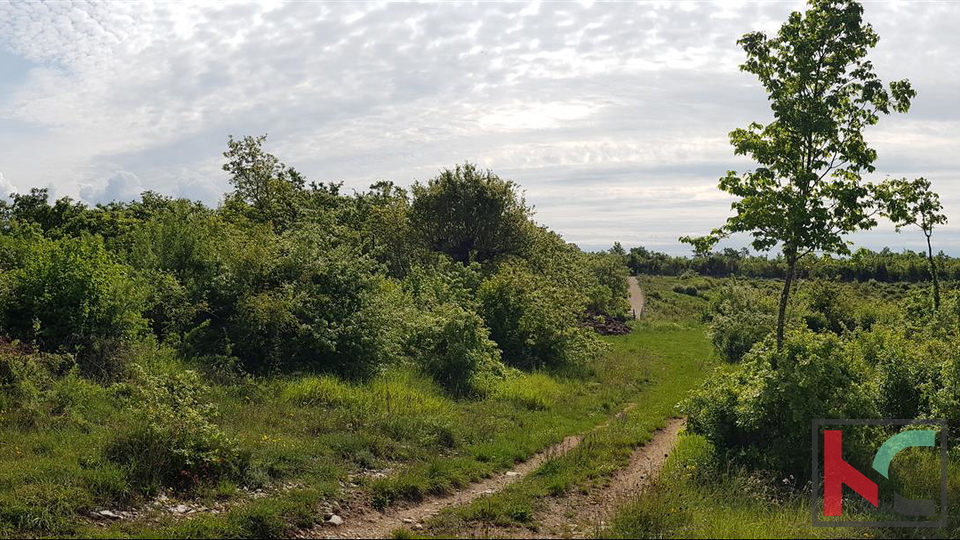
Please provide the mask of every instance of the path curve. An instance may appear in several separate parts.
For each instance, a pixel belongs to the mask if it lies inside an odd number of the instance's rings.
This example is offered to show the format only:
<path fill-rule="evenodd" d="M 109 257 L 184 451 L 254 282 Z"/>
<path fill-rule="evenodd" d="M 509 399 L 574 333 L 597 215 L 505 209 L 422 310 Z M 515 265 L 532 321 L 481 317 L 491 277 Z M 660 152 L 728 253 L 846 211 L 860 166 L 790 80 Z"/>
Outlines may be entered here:
<path fill-rule="evenodd" d="M 637 276 L 631 276 L 628 278 L 629 284 L 629 300 L 632 314 L 635 318 L 639 319 L 643 312 L 645 305 L 645 297 L 642 290 L 639 285 Z"/>

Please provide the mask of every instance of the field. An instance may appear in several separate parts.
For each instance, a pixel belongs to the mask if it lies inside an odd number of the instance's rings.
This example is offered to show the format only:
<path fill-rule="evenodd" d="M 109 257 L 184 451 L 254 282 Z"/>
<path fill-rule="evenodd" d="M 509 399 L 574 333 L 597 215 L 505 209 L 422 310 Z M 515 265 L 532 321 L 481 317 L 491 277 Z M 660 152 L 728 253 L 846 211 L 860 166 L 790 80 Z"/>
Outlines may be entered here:
<path fill-rule="evenodd" d="M 11 533 L 35 530 L 61 535 L 200 536 L 280 536 L 309 529 L 324 517 L 318 510 L 367 503 L 379 508 L 451 492 L 510 467 L 569 435 L 588 431 L 631 403 L 637 405 L 628 424 L 596 431 L 593 442 L 543 465 L 540 471 L 493 498 L 480 500 L 451 514 L 467 522 L 526 523 L 544 497 L 598 481 L 613 472 L 653 431 L 676 413 L 677 398 L 701 381 L 714 357 L 700 324 L 676 314 L 658 316 L 656 312 L 627 335 L 604 338 L 609 350 L 582 373 L 566 375 L 539 371 L 510 378 L 483 400 L 456 400 L 412 369 L 395 368 L 366 383 L 351 383 L 333 376 L 245 377 L 212 383 L 210 392 L 220 417 L 217 423 L 228 436 L 236 438 L 252 464 L 242 481 L 220 481 L 184 498 L 166 490 L 151 500 L 135 498 L 124 484 L 119 467 L 102 458 L 110 432 L 126 419 L 121 408 L 113 405 L 117 390 L 75 380 L 69 396 L 83 398 L 82 407 L 70 407 L 75 419 L 43 432 L 6 425 L 0 434 L 9 443 L 2 459 L 6 525 Z M 154 359 L 152 370 L 174 372 L 188 368 L 170 357 Z M 125 517 L 115 521 L 88 517 L 104 509 Z M 170 511 L 181 505 L 191 508 L 188 512 Z"/>

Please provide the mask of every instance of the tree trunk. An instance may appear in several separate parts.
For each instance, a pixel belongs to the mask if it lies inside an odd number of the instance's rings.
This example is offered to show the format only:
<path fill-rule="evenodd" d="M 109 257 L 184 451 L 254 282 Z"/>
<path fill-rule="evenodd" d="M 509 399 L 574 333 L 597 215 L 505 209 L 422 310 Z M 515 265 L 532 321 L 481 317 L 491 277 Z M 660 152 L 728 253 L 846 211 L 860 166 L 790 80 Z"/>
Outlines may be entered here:
<path fill-rule="evenodd" d="M 786 311 L 792 284 L 794 279 L 797 260 L 793 257 L 787 257 L 788 268 L 779 303 L 778 318 L 776 333 L 777 352 L 781 351 L 783 346 Z M 776 370 L 776 356 L 771 367 Z"/>
<path fill-rule="evenodd" d="M 926 235 L 926 237 L 928 248 L 928 259 L 930 267 L 931 276 L 933 281 L 933 295 L 935 311 L 938 311 L 940 307 L 940 287 L 938 273 L 932 251 L 931 240 L 930 235 Z"/>

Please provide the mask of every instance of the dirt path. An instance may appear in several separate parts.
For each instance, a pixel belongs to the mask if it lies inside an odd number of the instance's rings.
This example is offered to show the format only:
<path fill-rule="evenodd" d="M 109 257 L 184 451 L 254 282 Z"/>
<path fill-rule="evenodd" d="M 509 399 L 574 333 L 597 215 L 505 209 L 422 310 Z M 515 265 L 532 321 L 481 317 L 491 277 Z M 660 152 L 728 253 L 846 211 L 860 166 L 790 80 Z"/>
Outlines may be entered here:
<path fill-rule="evenodd" d="M 624 503 L 637 497 L 657 476 L 670 452 L 676 443 L 679 433 L 686 423 L 681 419 L 672 419 L 664 428 L 655 432 L 647 444 L 635 450 L 627 467 L 618 471 L 607 485 L 602 488 L 583 493 L 575 490 L 563 497 L 551 499 L 546 509 L 535 518 L 539 525 L 538 531 L 528 531 L 523 536 L 529 538 L 597 538 L 616 510 Z"/>
<path fill-rule="evenodd" d="M 629 276 L 629 300 L 633 316 L 638 319 L 642 315 L 645 303 L 645 298 L 638 282 L 638 278 L 634 276 Z"/>
<path fill-rule="evenodd" d="M 561 456 L 579 446 L 583 439 L 583 433 L 569 437 L 507 471 L 476 483 L 449 495 L 429 497 L 418 503 L 405 506 L 393 507 L 382 513 L 366 505 L 352 512 L 346 511 L 341 513 L 345 523 L 338 526 L 323 524 L 319 525 L 303 537 L 314 538 L 388 538 L 394 530 L 404 527 L 416 529 L 423 522 L 448 507 L 465 505 L 480 497 L 494 493 L 519 480 L 535 470 L 547 460 Z M 595 431 L 609 426 L 614 419 L 620 419 L 636 405 L 631 403 L 605 423 L 594 427 L 591 431 Z"/>

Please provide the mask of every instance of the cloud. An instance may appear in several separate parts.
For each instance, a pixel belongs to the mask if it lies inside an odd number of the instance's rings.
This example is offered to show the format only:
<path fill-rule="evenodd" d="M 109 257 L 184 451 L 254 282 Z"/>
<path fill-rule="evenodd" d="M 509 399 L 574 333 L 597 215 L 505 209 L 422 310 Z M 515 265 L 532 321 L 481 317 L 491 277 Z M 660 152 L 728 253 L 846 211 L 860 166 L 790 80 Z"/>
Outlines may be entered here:
<path fill-rule="evenodd" d="M 208 205 L 213 206 L 219 203 L 224 192 L 224 186 L 221 184 L 207 177 L 187 171 L 183 171 L 181 179 L 177 180 L 177 184 L 172 194 L 177 197 L 201 201 Z"/>
<path fill-rule="evenodd" d="M 227 186 L 220 158 L 227 135 L 270 133 L 268 148 L 314 181 L 341 180 L 358 189 L 383 178 L 406 184 L 464 160 L 475 161 L 521 183 L 544 223 L 587 247 L 603 247 L 620 238 L 685 253 L 676 236 L 709 230 L 728 213 L 728 199 L 700 192 L 728 170 L 750 167 L 746 160 L 734 156 L 726 138 L 731 129 L 771 118 L 766 98 L 753 77 L 738 70 L 743 54 L 735 41 L 748 30 L 774 31 L 801 2 L 500 3 L 137 2 L 69 3 L 0 2 L 0 71 L 16 75 L 0 82 L 0 166 L 22 186 L 55 184 L 56 192 L 98 201 L 136 195 L 143 189 L 215 203 Z M 873 58 L 882 78 L 909 77 L 920 92 L 909 115 L 884 119 L 867 134 L 879 152 L 879 174 L 928 175 L 942 192 L 948 215 L 960 206 L 957 141 L 960 134 L 960 55 L 960 35 L 951 26 L 960 14 L 958 3 L 867 3 L 866 16 L 882 38 Z M 864 243 L 894 241 L 895 247 L 910 245 L 906 236 L 866 236 Z M 689 193 L 696 193 L 696 212 L 688 204 Z"/>
<path fill-rule="evenodd" d="M 113 202 L 126 202 L 138 199 L 145 189 L 137 175 L 126 171 L 117 171 L 101 185 L 81 185 L 80 190 L 80 196 L 86 203 L 97 204 Z"/>
<path fill-rule="evenodd" d="M 13 183 L 5 178 L 2 172 L 0 172 L 0 199 L 5 199 L 9 198 L 10 194 L 18 192 L 17 188 L 13 184 Z"/>

